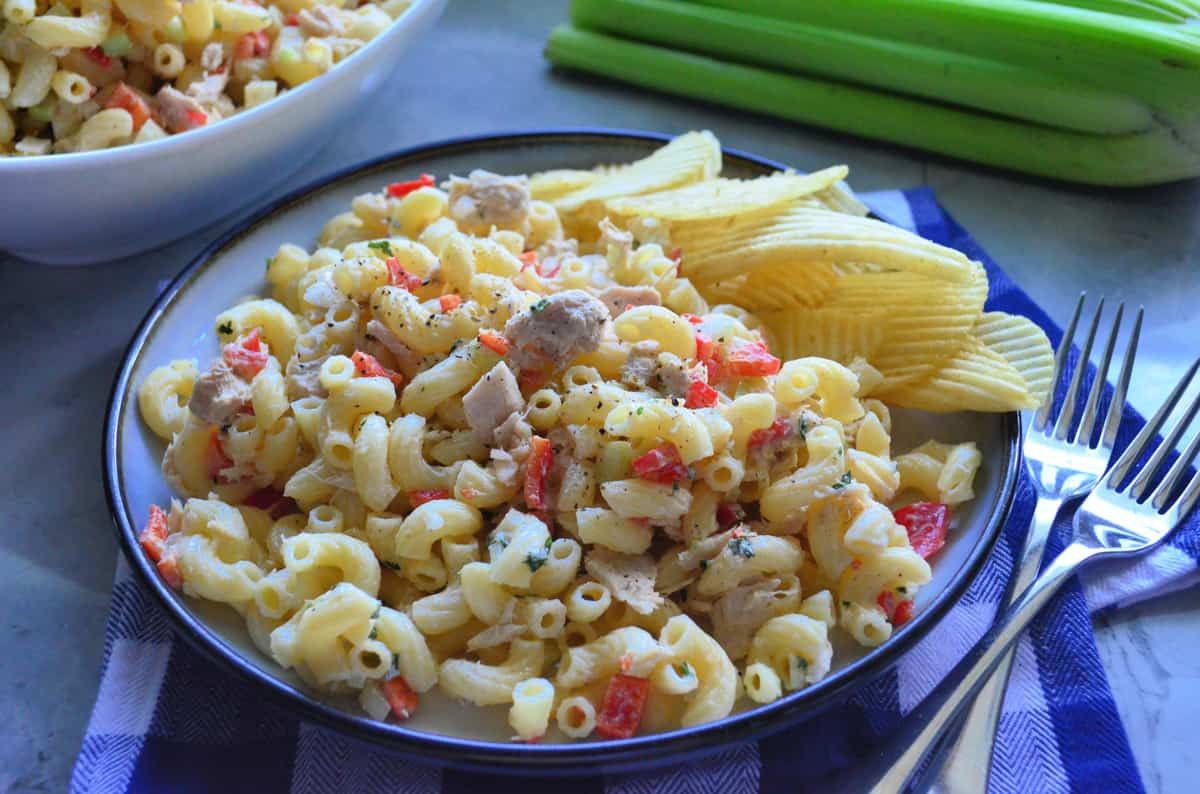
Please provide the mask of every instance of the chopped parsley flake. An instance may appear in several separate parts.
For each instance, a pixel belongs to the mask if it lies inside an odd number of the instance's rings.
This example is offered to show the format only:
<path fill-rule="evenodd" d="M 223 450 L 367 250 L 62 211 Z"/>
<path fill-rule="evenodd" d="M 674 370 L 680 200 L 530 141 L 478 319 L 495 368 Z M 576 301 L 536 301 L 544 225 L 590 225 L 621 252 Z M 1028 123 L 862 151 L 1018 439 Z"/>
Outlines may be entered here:
<path fill-rule="evenodd" d="M 530 307 L 530 313 L 538 313 L 544 310 L 548 304 L 548 299 L 543 298 L 535 303 Z"/>
<path fill-rule="evenodd" d="M 641 416 L 644 412 L 644 408 L 640 405 L 636 410 L 636 414 Z"/>
<path fill-rule="evenodd" d="M 802 657 L 795 657 L 795 662 L 798 667 L 802 670 L 807 670 L 808 664 L 807 660 Z"/>
<path fill-rule="evenodd" d="M 367 246 L 370 249 L 377 250 L 388 256 L 392 256 L 393 252 L 388 241 L 375 241 L 373 242 L 369 242 Z"/>
<path fill-rule="evenodd" d="M 707 570 L 710 564 L 708 560 L 701 560 L 699 564 L 700 569 L 703 571 Z"/>
<path fill-rule="evenodd" d="M 544 544 L 544 548 L 548 551 L 551 547 L 554 539 L 548 536 Z"/>
<path fill-rule="evenodd" d="M 901 594 L 907 594 L 907 589 L 905 586 L 901 586 L 897 588 L 897 592 Z"/>
<path fill-rule="evenodd" d="M 524 559 L 525 564 L 531 571 L 536 573 L 547 561 L 548 557 L 545 553 L 539 553 L 529 552 Z"/>
<path fill-rule="evenodd" d="M 273 257 L 266 257 L 265 263 L 267 271 L 268 270 L 269 271 L 273 261 Z"/>
<path fill-rule="evenodd" d="M 372 627 L 368 635 L 368 639 L 373 640 L 377 639 L 377 628 Z"/>
<path fill-rule="evenodd" d="M 375 610 L 371 615 L 371 619 L 376 619 L 380 616 L 381 610 L 381 606 L 377 606 Z"/>
<path fill-rule="evenodd" d="M 801 416 L 799 423 L 799 436 L 802 441 L 806 440 L 808 429 L 807 419 L 805 416 Z"/>
<path fill-rule="evenodd" d="M 735 537 L 730 540 L 728 544 L 731 553 L 746 559 L 754 557 L 755 553 L 749 538 L 743 537 Z"/>
<path fill-rule="evenodd" d="M 386 568 L 393 571 L 399 572 L 401 569 L 401 564 L 387 560 L 380 560 L 381 564 Z"/>
<path fill-rule="evenodd" d="M 231 321 L 227 321 L 217 326 L 217 332 L 222 335 L 232 335 L 234 331 L 233 325 Z"/>
<path fill-rule="evenodd" d="M 489 547 L 494 546 L 498 546 L 500 550 L 504 550 L 509 545 L 509 539 L 506 535 L 498 534 L 489 543 Z"/>
<path fill-rule="evenodd" d="M 685 678 L 690 677 L 693 675 L 692 669 L 688 662 L 684 661 L 680 666 L 676 668 L 677 671 L 680 676 Z"/>
<path fill-rule="evenodd" d="M 843 475 L 840 480 L 832 485 L 833 490 L 841 490 L 852 483 L 852 473 L 847 471 Z"/>

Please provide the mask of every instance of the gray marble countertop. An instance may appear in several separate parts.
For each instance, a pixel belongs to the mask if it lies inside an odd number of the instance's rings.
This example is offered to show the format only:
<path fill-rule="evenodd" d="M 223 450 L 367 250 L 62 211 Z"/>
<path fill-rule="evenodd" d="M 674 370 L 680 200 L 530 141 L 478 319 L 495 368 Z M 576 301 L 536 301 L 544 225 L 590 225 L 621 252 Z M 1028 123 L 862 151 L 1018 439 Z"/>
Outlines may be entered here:
<path fill-rule="evenodd" d="M 927 184 L 1012 276 L 1062 324 L 1080 289 L 1146 306 L 1147 318 L 1132 394 L 1133 404 L 1144 411 L 1155 406 L 1199 348 L 1200 182 L 1121 192 L 1073 188 L 960 165 L 897 148 L 551 71 L 539 55 L 548 29 L 566 17 L 565 1 L 533 0 L 517 3 L 457 0 L 423 43 L 406 58 L 367 117 L 351 120 L 287 189 L 362 159 L 401 147 L 448 137 L 545 126 L 604 126 L 669 132 L 711 128 L 725 144 L 807 169 L 843 162 L 851 165 L 851 183 L 861 191 Z M 64 791 L 96 691 L 116 549 L 101 482 L 100 438 L 108 392 L 123 349 L 156 293 L 156 283 L 175 274 L 232 220 L 169 247 L 97 268 L 51 269 L 0 258 L 0 342 L 12 379 L 0 398 L 8 439 L 0 455 L 0 497 L 8 515 L 0 530 L 0 786 L 5 791 Z M 1194 738 L 1200 691 L 1200 590 L 1192 590 L 1096 619 L 1097 641 L 1146 786 L 1150 792 L 1194 791 L 1200 752 Z"/>

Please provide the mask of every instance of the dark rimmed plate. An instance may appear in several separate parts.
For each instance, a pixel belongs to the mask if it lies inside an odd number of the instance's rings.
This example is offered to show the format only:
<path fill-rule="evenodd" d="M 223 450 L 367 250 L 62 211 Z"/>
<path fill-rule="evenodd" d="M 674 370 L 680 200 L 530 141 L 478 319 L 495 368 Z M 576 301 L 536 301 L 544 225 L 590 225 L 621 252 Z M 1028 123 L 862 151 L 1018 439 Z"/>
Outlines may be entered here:
<path fill-rule="evenodd" d="M 864 652 L 843 641 L 836 649 L 834 670 L 824 681 L 775 702 L 703 726 L 620 741 L 528 745 L 509 742 L 504 708 L 477 710 L 435 695 L 425 696 L 418 717 L 402 726 L 371 721 L 352 700 L 317 695 L 257 650 L 234 610 L 181 596 L 166 587 L 138 548 L 136 535 L 151 503 L 163 504 L 172 496 L 158 469 L 163 446 L 139 421 L 135 389 L 153 368 L 178 357 L 207 361 L 219 352 L 212 328 L 213 317 L 242 295 L 264 289 L 262 263 L 284 241 L 311 247 L 324 221 L 347 208 L 352 197 L 422 172 L 444 175 L 481 167 L 504 173 L 526 173 L 553 168 L 583 168 L 644 157 L 669 137 L 639 132 L 570 129 L 525 132 L 454 140 L 395 152 L 323 178 L 267 206 L 203 251 L 169 286 L 149 312 L 129 345 L 113 388 L 105 430 L 105 484 L 120 544 L 134 570 L 187 641 L 307 717 L 348 735 L 379 742 L 423 761 L 502 772 L 566 774 L 590 770 L 620 771 L 672 762 L 781 729 L 812 717 L 894 666 L 906 650 L 930 631 L 964 592 L 998 537 L 1010 507 L 1019 469 L 1019 419 L 1016 414 L 958 414 L 934 416 L 896 410 L 894 446 L 902 451 L 930 437 L 949 442 L 975 440 L 985 461 L 976 482 L 977 499 L 959 510 L 953 536 L 935 562 L 933 581 L 919 593 L 915 618 L 881 647 Z M 783 168 L 782 164 L 726 149 L 725 175 L 747 177 Z"/>

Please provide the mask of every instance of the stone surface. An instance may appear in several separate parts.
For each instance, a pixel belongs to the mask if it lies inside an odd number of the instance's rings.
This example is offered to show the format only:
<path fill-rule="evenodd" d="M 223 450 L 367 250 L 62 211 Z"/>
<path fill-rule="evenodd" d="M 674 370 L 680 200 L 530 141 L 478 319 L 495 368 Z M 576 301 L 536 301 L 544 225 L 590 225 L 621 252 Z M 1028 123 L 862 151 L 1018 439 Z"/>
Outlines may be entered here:
<path fill-rule="evenodd" d="M 1200 183 L 1118 192 L 1075 188 L 967 166 L 884 145 L 552 71 L 539 56 L 549 27 L 566 18 L 566 3 L 537 0 L 515 3 L 457 0 L 430 36 L 400 67 L 367 117 L 347 120 L 344 130 L 288 188 L 381 152 L 448 137 L 549 126 L 599 126 L 676 132 L 709 127 L 727 144 L 807 169 L 848 162 L 856 189 L 870 190 L 928 184 L 1013 277 L 1063 323 L 1080 289 L 1146 306 L 1148 315 L 1131 399 L 1143 412 L 1155 406 L 1200 346 L 1200 292 L 1195 263 L 1200 255 Z M 0 344 L 10 367 L 9 387 L 0 392 L 7 439 L 0 456 L 0 498 L 8 517 L 0 528 L 0 776 L 0 789 L 63 791 L 94 699 L 115 550 L 100 474 L 103 412 L 120 354 L 156 293 L 156 284 L 179 270 L 230 221 L 166 248 L 99 268 L 49 269 L 0 258 Z M 1166 597 L 1096 621 L 1099 646 L 1149 792 L 1189 791 L 1198 756 L 1190 724 L 1200 697 L 1200 635 L 1196 631 L 1200 591 Z"/>

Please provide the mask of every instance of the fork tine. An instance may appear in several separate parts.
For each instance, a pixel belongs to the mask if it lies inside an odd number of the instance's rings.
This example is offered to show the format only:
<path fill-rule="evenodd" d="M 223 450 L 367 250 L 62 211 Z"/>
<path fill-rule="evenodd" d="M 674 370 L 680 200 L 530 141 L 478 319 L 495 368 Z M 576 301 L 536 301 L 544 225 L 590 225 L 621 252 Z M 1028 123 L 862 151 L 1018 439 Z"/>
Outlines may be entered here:
<path fill-rule="evenodd" d="M 1055 437 L 1061 440 L 1065 440 L 1068 434 L 1075 415 L 1080 388 L 1087 368 L 1098 325 L 1104 306 L 1104 301 L 1102 297 L 1097 306 L 1090 326 L 1089 331 L 1075 368 L 1066 397 L 1055 426 L 1054 433 Z"/>
<path fill-rule="evenodd" d="M 1192 440 L 1188 447 L 1175 462 L 1162 481 L 1152 494 L 1149 502 L 1158 510 L 1163 510 L 1167 505 L 1167 499 L 1176 488 L 1184 473 L 1191 464 L 1200 450 L 1200 432 L 1198 432 Z M 1200 474 L 1196 474 L 1196 484 L 1200 484 Z"/>
<path fill-rule="evenodd" d="M 1063 335 L 1055 357 L 1055 364 L 1051 382 L 1051 387 L 1043 403 L 1035 415 L 1034 428 L 1040 432 L 1046 425 L 1052 409 L 1058 384 L 1065 369 L 1077 324 L 1082 310 L 1086 292 L 1081 292 L 1073 314 Z"/>
<path fill-rule="evenodd" d="M 1187 409 L 1183 417 L 1175 424 L 1135 479 L 1131 485 L 1130 494 L 1135 500 L 1141 500 L 1149 486 L 1150 482 L 1165 458 L 1176 446 L 1183 433 L 1190 424 L 1200 407 L 1200 393 Z"/>
<path fill-rule="evenodd" d="M 1199 358 L 1188 370 L 1159 409 L 1130 443 L 1118 460 L 1104 476 L 1103 481 L 1112 489 L 1120 491 L 1122 482 L 1138 459 L 1142 455 L 1151 439 L 1157 434 L 1165 419 L 1169 416 L 1200 365 Z"/>
<path fill-rule="evenodd" d="M 1178 515 L 1180 519 L 1185 518 L 1200 498 L 1200 471 L 1193 478 L 1191 482 L 1177 503 Z"/>
<path fill-rule="evenodd" d="M 1139 306 L 1132 329 L 1122 365 L 1121 372 L 1116 382 L 1099 444 L 1101 448 L 1109 449 L 1113 448 L 1123 414 L 1129 382 L 1140 336 L 1140 332 L 1144 314 L 1144 307 Z"/>
<path fill-rule="evenodd" d="M 1113 321 L 1112 328 L 1102 354 L 1101 361 L 1097 369 L 1080 422 L 1078 429 L 1072 438 L 1072 443 L 1077 443 L 1081 440 L 1086 444 L 1090 446 L 1093 433 L 1098 403 L 1107 379 L 1107 375 L 1116 340 L 1123 317 L 1124 303 L 1122 302 L 1118 307 Z"/>

